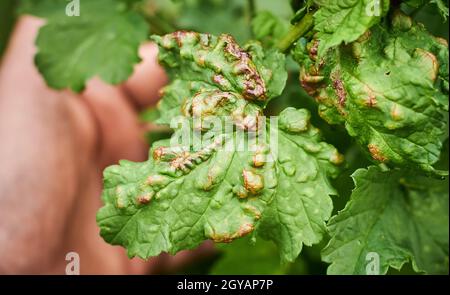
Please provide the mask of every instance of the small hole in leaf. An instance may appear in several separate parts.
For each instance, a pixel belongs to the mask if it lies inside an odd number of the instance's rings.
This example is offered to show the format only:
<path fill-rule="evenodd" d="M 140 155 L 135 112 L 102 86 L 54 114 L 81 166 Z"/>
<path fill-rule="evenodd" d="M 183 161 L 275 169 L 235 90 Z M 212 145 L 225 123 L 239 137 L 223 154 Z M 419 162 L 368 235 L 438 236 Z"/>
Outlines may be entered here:
<path fill-rule="evenodd" d="M 391 72 L 389 71 L 384 74 L 387 76 L 389 76 Z"/>

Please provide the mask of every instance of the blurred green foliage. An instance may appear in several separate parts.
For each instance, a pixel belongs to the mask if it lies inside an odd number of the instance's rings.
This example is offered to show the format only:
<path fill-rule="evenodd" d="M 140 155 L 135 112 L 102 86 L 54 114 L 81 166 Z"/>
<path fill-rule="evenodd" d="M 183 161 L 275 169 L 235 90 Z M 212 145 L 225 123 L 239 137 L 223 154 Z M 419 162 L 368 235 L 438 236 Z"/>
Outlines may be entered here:
<path fill-rule="evenodd" d="M 10 33 L 14 24 L 15 18 L 15 9 L 17 4 L 17 0 L 2 0 L 0 3 L 0 57 L 1 57 L 5 48 L 7 44 Z"/>

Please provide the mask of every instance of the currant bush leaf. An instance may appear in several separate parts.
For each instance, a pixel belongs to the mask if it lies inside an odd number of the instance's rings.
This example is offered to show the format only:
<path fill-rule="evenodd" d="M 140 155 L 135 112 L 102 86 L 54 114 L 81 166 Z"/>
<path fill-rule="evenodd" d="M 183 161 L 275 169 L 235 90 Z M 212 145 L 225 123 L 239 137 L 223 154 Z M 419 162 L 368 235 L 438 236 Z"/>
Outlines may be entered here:
<path fill-rule="evenodd" d="M 380 268 L 380 274 L 385 274 L 390 266 L 399 270 L 406 262 L 412 262 L 413 270 L 434 274 L 448 273 L 449 218 L 448 211 L 448 180 L 439 180 L 417 176 L 413 173 L 402 171 L 381 171 L 378 167 L 372 166 L 367 169 L 359 169 L 353 175 L 355 186 L 350 202 L 346 206 L 344 210 L 330 220 L 328 227 L 332 238 L 322 254 L 323 260 L 332 264 L 328 268 L 328 274 L 366 274 L 366 267 L 369 262 L 365 259 L 369 253 L 375 253 L 379 256 Z"/>
<path fill-rule="evenodd" d="M 178 115 L 187 116 L 204 114 L 213 115 L 221 115 L 214 112 L 226 110 L 223 108 L 216 108 L 217 104 L 226 104 L 232 106 L 227 108 L 234 111 L 233 116 L 242 120 L 246 117 L 247 113 L 258 113 L 257 105 L 264 106 L 272 98 L 279 95 L 283 89 L 287 78 L 284 55 L 275 50 L 263 51 L 259 43 L 250 42 L 242 49 L 231 36 L 224 34 L 217 37 L 212 35 L 193 32 L 180 31 L 163 36 L 153 36 L 153 40 L 160 46 L 159 60 L 161 64 L 165 66 L 172 80 L 170 84 L 162 90 L 163 96 L 159 106 L 162 116 L 158 122 L 168 124 L 173 117 Z M 211 96 L 215 97 L 208 106 L 205 99 Z"/>
<path fill-rule="evenodd" d="M 316 53 L 318 41 L 314 40 L 305 47 L 299 41 L 293 55 L 302 67 L 300 79 L 304 89 L 318 101 L 320 115 L 331 124 L 344 123 L 350 135 L 355 137 L 374 161 L 398 166 L 418 168 L 431 173 L 444 173 L 435 171 L 432 165 L 438 160 L 446 127 L 445 112 L 448 108 L 448 46 L 444 40 L 431 36 L 420 24 L 416 24 L 408 17 L 400 13 L 395 13 L 392 22 L 392 27 L 388 29 L 379 25 L 368 31 L 357 41 L 329 52 L 323 59 L 317 57 Z"/>
<path fill-rule="evenodd" d="M 263 238 L 273 240 L 279 246 L 281 261 L 286 262 L 292 262 L 299 255 L 303 244 L 308 246 L 320 242 L 325 231 L 325 222 L 330 218 L 333 206 L 330 196 L 337 194 L 328 181 L 328 176 L 335 176 L 337 171 L 336 166 L 340 164 L 343 160 L 335 148 L 323 142 L 318 144 L 320 137 L 317 129 L 309 126 L 309 113 L 305 110 L 297 110 L 293 108 L 288 108 L 280 114 L 279 123 L 281 131 L 277 134 L 280 150 L 277 159 L 278 183 L 274 199 L 264 213 L 258 231 Z"/>
<path fill-rule="evenodd" d="M 314 202 L 314 189 L 328 193 L 317 186 L 327 186 L 327 183 L 316 180 L 327 177 L 326 171 L 319 168 L 311 173 L 305 166 L 298 166 L 299 171 L 288 170 L 289 163 L 284 162 L 283 166 L 278 166 L 280 162 L 268 161 L 273 152 L 264 141 L 258 143 L 254 151 L 238 151 L 237 147 L 250 144 L 240 142 L 238 137 L 234 138 L 235 145 L 222 144 L 229 141 L 221 136 L 236 136 L 232 134 L 222 134 L 215 136 L 211 144 L 198 151 L 189 150 L 175 146 L 169 147 L 169 141 L 159 142 L 153 147 L 150 160 L 144 163 L 134 163 L 122 161 L 119 166 L 111 166 L 105 170 L 103 199 L 105 206 L 98 211 L 97 219 L 103 237 L 108 243 L 121 245 L 127 248 L 129 256 L 138 256 L 144 258 L 157 255 L 162 252 L 176 253 L 181 250 L 195 247 L 204 240 L 209 239 L 218 242 L 229 242 L 253 231 L 262 217 L 265 229 L 270 227 L 269 222 L 264 216 L 267 205 L 271 203 L 274 196 L 286 199 L 292 194 L 285 185 L 277 188 L 279 174 L 276 172 L 283 167 L 290 174 L 283 179 L 290 177 L 300 183 L 302 198 L 310 199 L 307 206 L 311 207 L 312 212 L 321 210 L 321 206 L 329 207 L 321 201 Z M 330 146 L 319 142 L 315 132 L 302 125 L 302 131 L 295 129 L 291 135 L 304 165 L 309 161 L 335 161 L 338 152 Z M 263 236 L 274 240 L 280 245 L 279 237 L 268 234 Z M 293 223 L 286 214 L 278 222 Z M 284 206 L 277 206 L 274 210 L 285 210 Z M 308 229 L 308 232 L 322 230 L 318 228 Z M 288 252 L 290 258 L 296 254 Z M 307 154 L 315 155 L 317 160 Z M 301 216 L 300 222 L 306 220 Z M 287 153 L 283 149 L 279 153 Z M 286 200 L 280 200 L 284 205 Z M 294 212 L 299 215 L 304 212 Z"/>
<path fill-rule="evenodd" d="M 444 19 L 444 20 L 448 20 L 447 19 L 449 15 L 449 11 L 448 2 L 447 0 L 447 5 L 444 1 L 440 0 L 432 0 L 431 3 L 434 3 L 437 7 L 439 11 L 439 12 Z"/>
<path fill-rule="evenodd" d="M 155 143 L 147 163 L 123 162 L 104 171 L 105 182 L 103 196 L 104 206 L 97 215 L 102 237 L 108 242 L 126 247 L 129 255 L 147 258 L 163 252 L 175 253 L 181 250 L 195 247 L 207 239 L 219 242 L 229 242 L 248 234 L 261 226 L 265 238 L 274 240 L 281 247 L 285 241 L 291 244 L 282 250 L 284 260 L 294 260 L 300 251 L 302 242 L 308 245 L 319 241 L 324 228 L 323 224 L 331 212 L 331 201 L 329 196 L 333 191 L 326 179 L 332 176 L 342 159 L 335 148 L 321 141 L 317 129 L 310 125 L 308 111 L 288 108 L 274 122 L 262 120 L 262 109 L 271 98 L 280 94 L 286 81 L 283 55 L 275 50 L 264 51 L 258 42 L 249 42 L 243 49 L 228 35 L 215 36 L 184 31 L 153 38 L 160 46 L 159 60 L 166 68 L 173 81 L 162 91 L 163 97 L 159 107 L 160 123 L 170 123 L 176 131 L 170 140 Z M 170 121 L 173 117 L 185 120 L 186 126 L 195 131 L 195 138 L 209 140 L 206 145 L 177 145 L 185 134 L 186 129 Z M 212 127 L 205 122 L 210 118 L 231 119 L 231 130 Z M 289 235 L 298 228 L 301 232 L 289 240 Z M 289 202 L 303 202 L 301 206 L 289 207 Z M 298 200 L 292 195 L 292 188 L 298 189 Z M 275 223 L 270 219 L 274 213 L 278 215 Z M 273 203 L 273 197 L 279 198 L 278 203 Z M 269 205 L 269 217 L 264 216 Z M 288 154 L 297 154 L 289 160 Z M 275 233 L 281 228 L 281 236 Z M 312 216 L 301 216 L 306 212 Z"/>
<path fill-rule="evenodd" d="M 430 3 L 435 4 L 436 7 L 443 18 L 445 20 L 447 20 L 449 13 L 448 2 L 448 0 L 446 5 L 445 1 L 439 0 L 407 0 L 402 2 L 411 7 L 416 9 L 421 8 L 427 4 Z"/>
<path fill-rule="evenodd" d="M 386 14 L 389 9 L 389 0 L 380 0 L 379 2 L 371 0 L 315 0 L 315 3 L 320 7 L 314 16 L 315 20 L 315 24 L 314 28 L 318 33 L 318 37 L 320 41 L 319 52 L 320 57 L 330 48 L 339 45 L 344 42 L 345 44 L 355 41 L 371 27 L 379 22 L 382 17 Z"/>
<path fill-rule="evenodd" d="M 211 239 L 217 242 L 228 242 L 251 232 L 265 206 L 271 199 L 276 181 L 274 167 L 268 164 L 256 173 L 251 165 L 252 154 L 225 148 L 218 140 L 208 146 L 198 152 L 179 151 L 175 148 L 161 146 L 153 149 L 152 159 L 145 163 L 134 163 L 122 162 L 120 166 L 112 166 L 104 171 L 105 187 L 103 199 L 106 204 L 99 212 L 97 218 L 101 230 L 101 234 L 109 243 L 122 245 L 127 248 L 129 256 L 137 256 L 147 258 L 163 252 L 175 253 L 183 249 L 189 249 L 197 246 L 206 239 Z M 248 194 L 247 188 L 258 197 L 241 199 L 237 194 Z"/>
<path fill-rule="evenodd" d="M 38 3 L 23 7 L 25 12 L 29 12 L 47 18 L 47 24 L 41 28 L 36 42 L 38 49 L 34 62 L 50 87 L 58 89 L 69 88 L 78 92 L 84 89 L 86 81 L 93 77 L 98 76 L 107 83 L 117 84 L 126 80 L 132 73 L 134 64 L 139 63 L 138 49 L 139 45 L 148 38 L 148 26 L 143 17 L 128 9 L 127 5 L 122 1 L 107 0 L 85 1 L 80 6 L 80 16 L 69 16 L 65 15 L 67 1 L 46 1 L 41 2 L 32 1 Z"/>

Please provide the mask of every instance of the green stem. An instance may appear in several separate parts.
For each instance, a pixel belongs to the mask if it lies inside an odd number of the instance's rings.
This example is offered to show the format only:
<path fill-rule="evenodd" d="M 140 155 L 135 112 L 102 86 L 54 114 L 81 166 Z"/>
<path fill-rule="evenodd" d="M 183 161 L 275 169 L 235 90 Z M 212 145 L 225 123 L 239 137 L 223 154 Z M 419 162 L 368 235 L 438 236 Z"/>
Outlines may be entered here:
<path fill-rule="evenodd" d="M 248 22 L 248 28 L 251 38 L 255 38 L 254 33 L 252 27 L 252 21 L 254 18 L 256 14 L 255 1 L 253 0 L 247 0 L 248 6 L 248 13 L 246 13 L 247 17 L 246 18 Z"/>
<path fill-rule="evenodd" d="M 278 49 L 279 47 L 280 51 L 285 52 L 301 37 L 306 34 L 306 33 L 312 29 L 314 21 L 312 12 L 308 12 L 296 25 L 292 26 L 288 33 L 282 38 L 278 44 Z"/>
<path fill-rule="evenodd" d="M 146 2 L 142 2 L 134 5 L 134 10 L 141 14 L 145 19 L 150 26 L 152 32 L 156 34 L 161 35 L 169 33 L 176 31 L 176 28 L 169 22 L 159 15 L 149 10 L 147 5 Z"/>

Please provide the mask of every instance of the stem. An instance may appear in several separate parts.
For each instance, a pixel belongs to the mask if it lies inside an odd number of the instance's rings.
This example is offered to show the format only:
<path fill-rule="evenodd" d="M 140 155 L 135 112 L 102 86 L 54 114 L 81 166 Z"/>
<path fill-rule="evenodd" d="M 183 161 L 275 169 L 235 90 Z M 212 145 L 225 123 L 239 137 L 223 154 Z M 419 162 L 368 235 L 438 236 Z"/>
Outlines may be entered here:
<path fill-rule="evenodd" d="M 308 31 L 312 29 L 314 21 L 313 17 L 313 13 L 309 12 L 296 24 L 292 26 L 288 33 L 282 38 L 278 44 L 278 49 L 279 47 L 280 51 L 285 52 L 301 37 L 307 33 Z"/>
<path fill-rule="evenodd" d="M 143 16 L 149 25 L 153 33 L 160 35 L 166 34 L 175 31 L 176 29 L 171 23 L 167 21 L 159 15 L 150 10 L 148 6 L 147 6 L 144 1 L 143 3 L 139 3 L 134 6 L 134 9 Z"/>
<path fill-rule="evenodd" d="M 248 13 L 246 13 L 246 17 L 248 21 L 248 25 L 249 31 L 251 38 L 255 38 L 254 33 L 252 27 L 252 21 L 254 18 L 256 14 L 255 1 L 256 0 L 247 0 L 248 6 Z"/>

